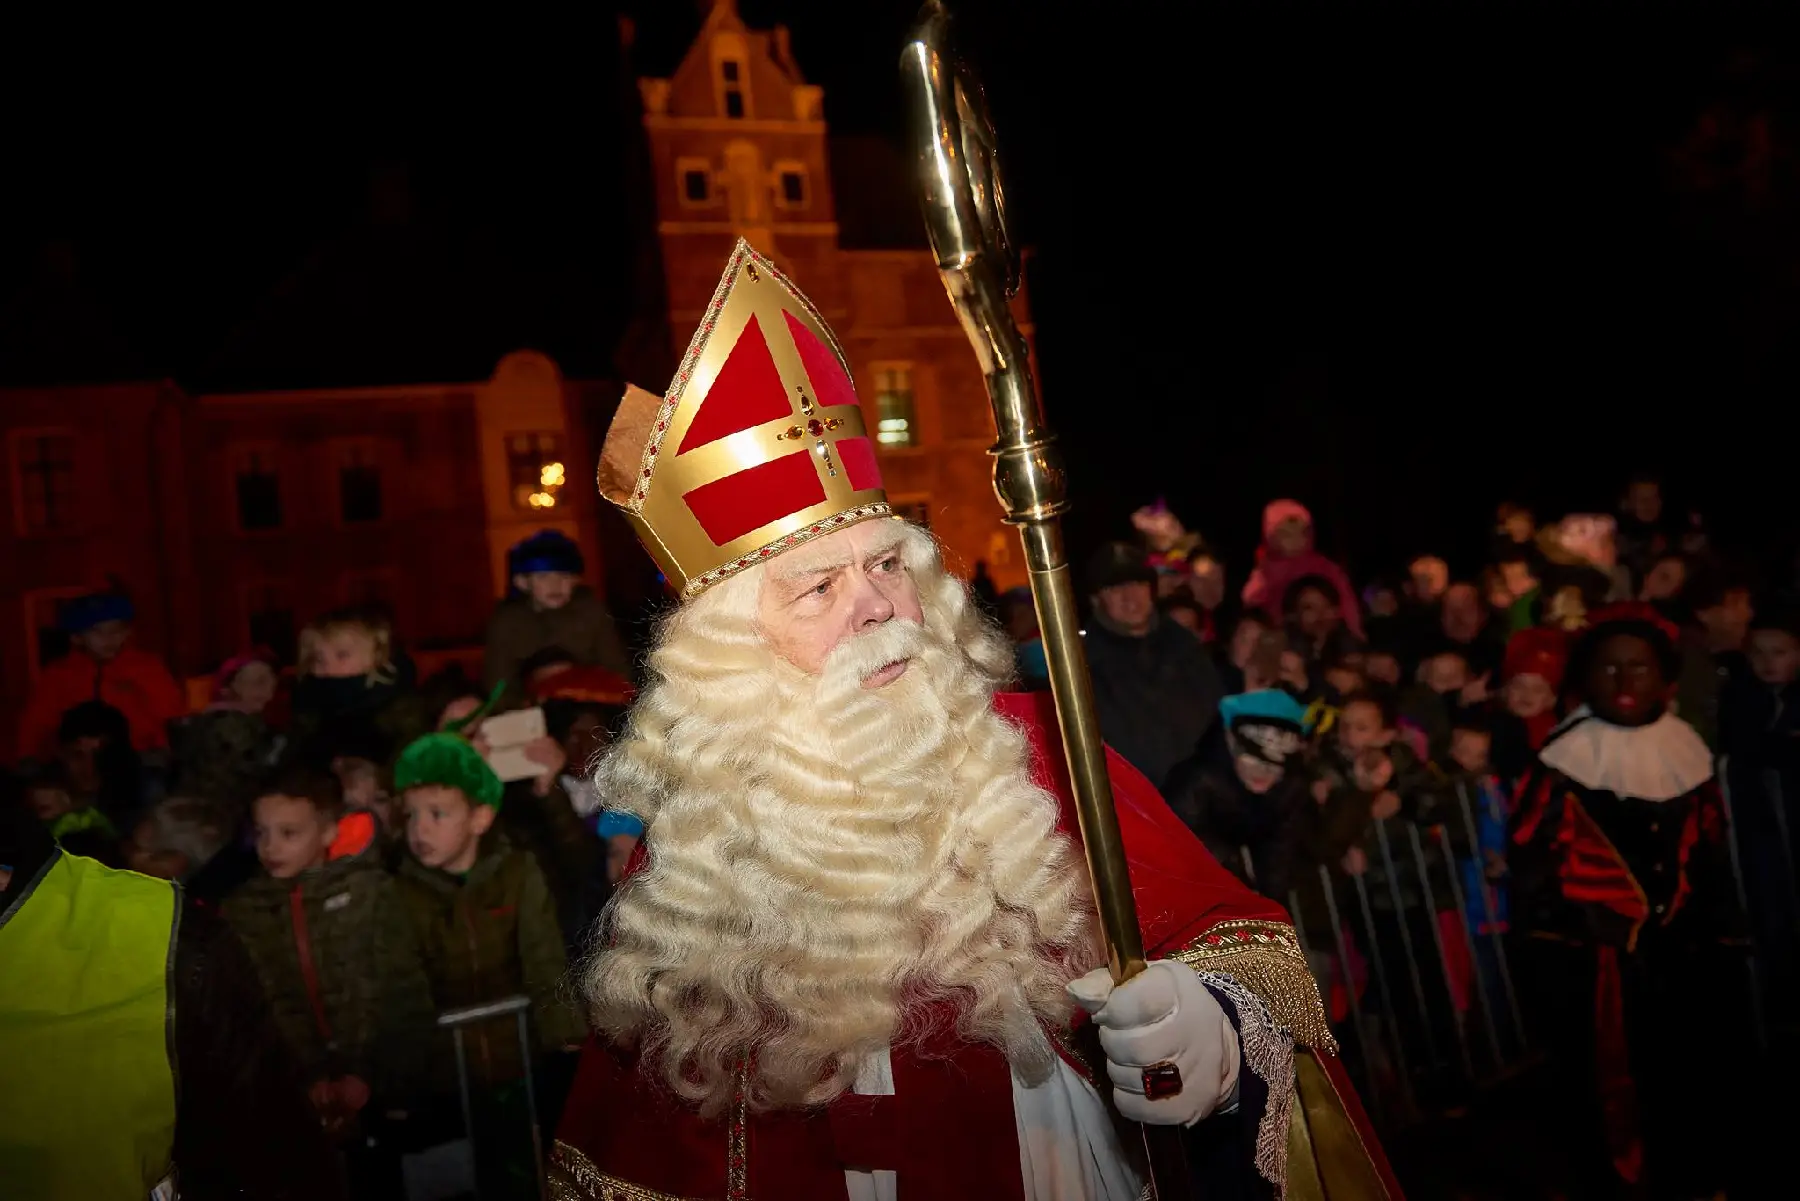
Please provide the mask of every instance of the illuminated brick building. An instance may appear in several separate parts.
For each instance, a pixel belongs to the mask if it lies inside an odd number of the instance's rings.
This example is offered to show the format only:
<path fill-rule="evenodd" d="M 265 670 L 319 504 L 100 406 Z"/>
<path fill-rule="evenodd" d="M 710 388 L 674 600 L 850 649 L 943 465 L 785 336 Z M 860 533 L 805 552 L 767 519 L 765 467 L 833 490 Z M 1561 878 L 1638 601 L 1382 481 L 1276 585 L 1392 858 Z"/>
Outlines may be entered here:
<path fill-rule="evenodd" d="M 520 351 L 503 359 L 490 379 L 457 385 L 419 385 L 187 395 L 170 382 L 0 390 L 7 487 L 0 499 L 0 679 L 0 731 L 8 731 L 41 662 L 61 649 L 54 625 L 59 600 L 114 583 L 133 595 L 142 643 L 162 651 L 179 673 L 198 673 L 247 645 L 265 643 L 290 660 L 298 627 L 321 611 L 349 603 L 385 608 L 409 647 L 426 650 L 477 643 L 495 598 L 505 590 L 504 550 L 536 529 L 561 528 L 587 548 L 593 582 L 604 585 L 590 478 L 593 458 L 584 421 L 570 419 L 586 405 L 612 403 L 613 386 L 567 382 L 545 355 Z"/>
<path fill-rule="evenodd" d="M 1025 581 L 1015 536 L 1002 526 L 991 483 L 992 420 L 977 362 L 944 292 L 924 239 L 910 180 L 898 151 L 884 142 L 831 139 L 824 116 L 822 90 L 805 82 L 792 56 L 787 29 L 751 30 L 729 0 L 717 0 L 704 18 L 698 35 L 665 77 L 640 77 L 639 84 L 669 332 L 677 355 L 704 312 L 735 239 L 742 236 L 781 266 L 823 313 L 848 355 L 869 429 L 876 431 L 886 486 L 895 505 L 928 524 L 945 544 L 952 567 L 966 574 L 984 559 L 1001 587 Z M 1029 337 L 1028 309 L 1022 297 L 1016 311 Z"/>
<path fill-rule="evenodd" d="M 598 238 L 621 278 L 591 281 L 607 297 L 598 314 L 578 307 L 468 232 L 432 221 L 414 207 L 405 171 L 378 170 L 362 224 L 328 237 L 177 384 L 125 348 L 82 287 L 74 263 L 49 254 L 46 278 L 0 301 L 0 742 L 4 747 L 32 679 L 60 644 L 53 624 L 60 599 L 117 583 L 138 605 L 140 641 L 191 678 L 256 641 L 288 652 L 299 626 L 333 605 L 374 602 L 391 609 L 403 642 L 415 651 L 473 646 L 504 583 L 504 548 L 533 530 L 553 525 L 575 536 L 615 611 L 632 615 L 655 587 L 653 570 L 624 523 L 592 490 L 595 455 L 621 391 L 620 376 L 658 390 L 665 385 L 739 235 L 781 264 L 822 310 L 848 356 L 892 501 L 943 539 L 952 568 L 966 573 L 984 559 L 1000 586 L 1023 582 L 1023 566 L 991 491 L 991 419 L 977 364 L 932 266 L 899 148 L 878 139 L 831 137 L 820 92 L 795 67 L 785 30 L 751 30 L 724 0 L 661 63 L 626 31 L 619 138 L 597 137 L 600 177 L 622 188 L 637 220 L 608 217 Z"/>

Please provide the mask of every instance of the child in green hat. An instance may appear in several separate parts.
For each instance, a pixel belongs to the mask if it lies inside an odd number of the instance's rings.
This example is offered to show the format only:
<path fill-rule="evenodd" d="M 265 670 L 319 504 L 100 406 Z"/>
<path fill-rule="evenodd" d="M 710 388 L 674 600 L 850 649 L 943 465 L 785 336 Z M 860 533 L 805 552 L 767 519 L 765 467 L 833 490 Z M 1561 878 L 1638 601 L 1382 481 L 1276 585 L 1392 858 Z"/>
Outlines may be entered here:
<path fill-rule="evenodd" d="M 587 1032 L 580 1014 L 557 997 L 557 986 L 568 966 L 551 892 L 533 856 L 508 844 L 493 828 L 505 787 L 474 746 L 458 732 L 427 733 L 409 745 L 396 763 L 393 777 L 404 808 L 407 853 L 397 874 L 394 919 L 400 926 L 397 940 L 421 961 L 440 1012 L 523 994 L 532 998 L 531 1016 L 541 1059 L 577 1049 Z M 511 1015 L 464 1028 L 466 1059 L 475 1093 L 477 1161 L 484 1179 L 496 1172 L 530 1181 L 531 1167 L 520 1043 Z M 454 1082 L 439 1079 L 422 1088 L 442 1103 Z M 517 1181 L 492 1179 L 482 1195 L 507 1195 Z M 454 1062 L 448 1032 L 432 1032 L 443 1042 L 437 1064 Z"/>
<path fill-rule="evenodd" d="M 426 735 L 407 746 L 395 767 L 395 788 L 402 794 L 407 846 L 413 857 L 424 867 L 466 878 L 478 861 L 482 838 L 493 825 L 503 799 L 504 785 L 470 742 L 457 733 L 441 732 Z"/>

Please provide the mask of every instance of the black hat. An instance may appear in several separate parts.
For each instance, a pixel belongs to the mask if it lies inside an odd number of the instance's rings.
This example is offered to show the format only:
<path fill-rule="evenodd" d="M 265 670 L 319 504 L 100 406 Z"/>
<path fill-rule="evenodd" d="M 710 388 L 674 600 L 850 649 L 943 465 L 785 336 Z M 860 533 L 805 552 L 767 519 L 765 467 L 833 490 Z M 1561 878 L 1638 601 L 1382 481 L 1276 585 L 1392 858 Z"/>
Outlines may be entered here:
<path fill-rule="evenodd" d="M 1135 582 L 1155 584 L 1157 576 L 1143 549 L 1133 544 L 1124 542 L 1111 542 L 1102 546 L 1090 559 L 1087 565 L 1086 578 L 1088 592 L 1093 593 L 1114 585 Z"/>
<path fill-rule="evenodd" d="M 545 529 L 515 544 L 508 552 L 509 574 L 516 575 L 543 572 L 561 572 L 579 576 L 584 570 L 584 562 L 579 546 L 565 534 L 556 529 Z"/>
<path fill-rule="evenodd" d="M 84 632 L 99 624 L 110 621 L 131 622 L 136 615 L 130 598 L 118 592 L 98 592 L 77 597 L 64 603 L 59 609 L 59 624 L 64 631 L 72 634 Z"/>

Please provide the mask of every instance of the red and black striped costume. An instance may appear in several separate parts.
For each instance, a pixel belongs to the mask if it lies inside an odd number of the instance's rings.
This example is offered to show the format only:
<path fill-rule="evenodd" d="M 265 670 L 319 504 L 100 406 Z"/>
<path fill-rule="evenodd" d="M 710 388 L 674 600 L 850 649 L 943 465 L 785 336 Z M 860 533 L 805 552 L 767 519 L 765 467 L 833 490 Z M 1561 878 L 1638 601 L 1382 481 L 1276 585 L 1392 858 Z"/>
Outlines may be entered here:
<path fill-rule="evenodd" d="M 1668 1110 L 1705 1104 L 1700 1079 L 1683 1052 L 1740 996 L 1743 977 L 1730 971 L 1722 947 L 1738 926 L 1729 872 L 1724 806 L 1708 753 L 1688 725 L 1671 714 L 1640 727 L 1617 727 L 1582 709 L 1554 731 L 1518 790 L 1514 863 L 1521 928 L 1537 985 L 1538 1030 L 1567 1056 L 1587 1057 L 1609 1156 L 1618 1175 L 1635 1183 L 1643 1173 L 1646 1145 L 1654 1157 L 1673 1150 L 1656 1132 L 1678 1116 Z"/>

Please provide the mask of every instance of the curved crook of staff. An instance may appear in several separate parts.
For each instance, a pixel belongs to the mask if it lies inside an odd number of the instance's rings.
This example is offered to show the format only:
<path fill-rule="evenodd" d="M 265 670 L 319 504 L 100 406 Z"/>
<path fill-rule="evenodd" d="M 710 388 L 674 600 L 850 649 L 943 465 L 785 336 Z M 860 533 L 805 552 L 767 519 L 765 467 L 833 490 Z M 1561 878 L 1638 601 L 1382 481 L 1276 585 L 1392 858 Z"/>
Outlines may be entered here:
<path fill-rule="evenodd" d="M 950 15 L 939 0 L 928 0 L 900 61 L 924 217 L 940 275 L 981 366 L 995 422 L 994 486 L 1008 522 L 1020 532 L 1099 918 L 1114 981 L 1121 984 L 1147 967 L 1086 661 L 1059 519 L 1068 506 L 1064 467 L 1038 403 L 1025 339 L 1016 326 L 1009 303 L 1019 284 L 1019 260 L 1008 234 L 995 134 L 978 79 L 952 49 Z M 1145 1127 L 1145 1144 L 1153 1183 L 1159 1201 L 1179 1201 L 1193 1195 L 1179 1128 Z"/>

